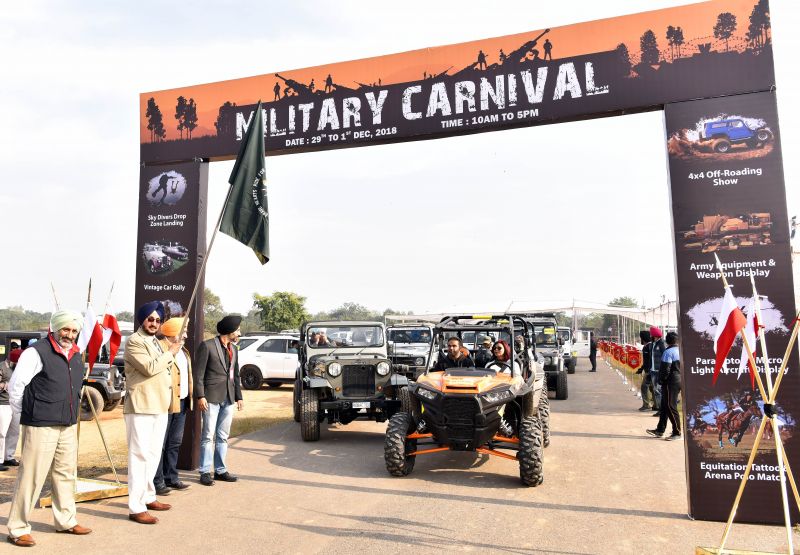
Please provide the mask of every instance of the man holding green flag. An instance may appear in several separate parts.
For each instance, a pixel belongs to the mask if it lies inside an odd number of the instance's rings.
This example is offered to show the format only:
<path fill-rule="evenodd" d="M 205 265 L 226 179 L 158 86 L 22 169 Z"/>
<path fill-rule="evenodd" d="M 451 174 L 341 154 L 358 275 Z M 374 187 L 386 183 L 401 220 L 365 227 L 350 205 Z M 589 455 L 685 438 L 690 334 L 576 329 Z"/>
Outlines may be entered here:
<path fill-rule="evenodd" d="M 265 172 L 264 117 L 261 101 L 259 101 L 242 144 L 229 180 L 231 188 L 223 210 L 219 230 L 253 249 L 262 266 L 269 261 L 269 218 Z"/>

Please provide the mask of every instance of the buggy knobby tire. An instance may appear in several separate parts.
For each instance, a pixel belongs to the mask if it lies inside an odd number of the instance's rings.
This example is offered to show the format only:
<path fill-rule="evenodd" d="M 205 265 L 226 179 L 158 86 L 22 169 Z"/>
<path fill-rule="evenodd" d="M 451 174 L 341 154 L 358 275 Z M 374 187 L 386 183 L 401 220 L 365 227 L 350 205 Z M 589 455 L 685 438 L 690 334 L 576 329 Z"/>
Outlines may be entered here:
<path fill-rule="evenodd" d="M 520 473 L 520 479 L 525 486 L 534 487 L 540 485 L 543 481 L 543 463 L 542 430 L 541 423 L 538 418 L 524 418 L 520 426 L 519 435 L 519 449 L 518 454 Z"/>
<path fill-rule="evenodd" d="M 406 436 L 414 429 L 414 422 L 411 414 L 404 412 L 397 412 L 389 421 L 385 437 L 384 455 L 387 471 L 393 476 L 401 477 L 410 474 L 414 467 L 416 456 L 408 456 L 409 452 L 416 450 L 416 440 L 409 440 Z"/>
<path fill-rule="evenodd" d="M 300 398 L 301 393 L 300 383 L 299 379 L 296 379 L 293 386 L 293 415 L 294 421 L 299 423 L 301 421 Z"/>
<path fill-rule="evenodd" d="M 545 393 L 540 399 L 538 410 L 538 415 L 542 428 L 542 443 L 545 448 L 549 446 L 550 442 L 550 412 L 549 399 Z"/>
<path fill-rule="evenodd" d="M 558 372 L 556 379 L 556 399 L 561 400 L 566 400 L 568 397 L 568 385 L 567 376 L 566 372 Z"/>
<path fill-rule="evenodd" d="M 320 426 L 318 415 L 319 410 L 318 393 L 316 389 L 306 389 L 301 392 L 301 413 L 300 417 L 301 429 L 301 436 L 304 441 L 315 441 L 319 440 Z"/>
<path fill-rule="evenodd" d="M 522 417 L 532 417 L 537 415 L 537 408 L 534 404 L 534 391 L 532 390 L 524 395 L 521 400 L 522 402 Z M 545 391 L 541 393 L 540 397 L 545 395 Z"/>
<path fill-rule="evenodd" d="M 420 400 L 415 396 L 413 394 L 408 387 L 401 387 L 398 392 L 398 398 L 401 403 L 401 410 L 412 415 L 413 419 L 417 419 L 420 414 Z"/>

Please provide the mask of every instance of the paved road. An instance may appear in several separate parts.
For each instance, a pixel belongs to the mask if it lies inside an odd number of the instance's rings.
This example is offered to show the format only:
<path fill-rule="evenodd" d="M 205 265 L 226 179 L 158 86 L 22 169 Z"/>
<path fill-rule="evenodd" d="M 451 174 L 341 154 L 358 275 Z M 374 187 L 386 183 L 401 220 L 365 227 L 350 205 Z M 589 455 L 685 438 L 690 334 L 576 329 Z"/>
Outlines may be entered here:
<path fill-rule="evenodd" d="M 241 477 L 237 484 L 218 483 L 210 488 L 197 485 L 195 475 L 186 473 L 194 487 L 162 499 L 175 505 L 157 526 L 147 527 L 128 522 L 125 498 L 80 504 L 79 521 L 97 532 L 82 538 L 52 534 L 50 510 L 36 509 L 34 534 L 43 553 L 58 550 L 93 552 L 250 553 L 318 553 L 470 551 L 577 554 L 612 553 L 693 553 L 695 545 L 714 545 L 722 534 L 723 524 L 691 521 L 687 517 L 682 443 L 655 440 L 642 433 L 655 419 L 635 410 L 639 403 L 622 385 L 617 375 L 600 364 L 600 372 L 591 374 L 583 363 L 570 379 L 570 398 L 566 401 L 551 401 L 553 434 L 551 446 L 545 450 L 545 482 L 537 488 L 524 488 L 519 483 L 516 463 L 499 458 L 460 453 L 425 456 L 408 478 L 391 478 L 382 463 L 384 425 L 358 422 L 345 427 L 324 429 L 319 443 L 302 443 L 296 423 L 283 424 L 234 440 L 229 455 L 230 469 Z M 777 551 L 783 544 L 781 527 L 735 526 L 729 547 Z M 656 459 L 661 473 L 655 479 L 648 469 Z M 7 504 L 0 506 L 1 514 L 9 512 Z"/>

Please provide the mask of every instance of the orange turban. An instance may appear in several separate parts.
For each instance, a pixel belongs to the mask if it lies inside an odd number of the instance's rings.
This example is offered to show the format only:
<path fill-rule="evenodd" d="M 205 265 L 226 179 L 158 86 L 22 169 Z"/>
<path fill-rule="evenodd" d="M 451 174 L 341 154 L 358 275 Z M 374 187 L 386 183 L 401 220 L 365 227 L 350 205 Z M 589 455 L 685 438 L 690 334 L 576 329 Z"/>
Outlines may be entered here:
<path fill-rule="evenodd" d="M 162 323 L 160 330 L 163 335 L 167 337 L 177 337 L 179 334 L 184 322 L 185 317 L 174 317 Z"/>

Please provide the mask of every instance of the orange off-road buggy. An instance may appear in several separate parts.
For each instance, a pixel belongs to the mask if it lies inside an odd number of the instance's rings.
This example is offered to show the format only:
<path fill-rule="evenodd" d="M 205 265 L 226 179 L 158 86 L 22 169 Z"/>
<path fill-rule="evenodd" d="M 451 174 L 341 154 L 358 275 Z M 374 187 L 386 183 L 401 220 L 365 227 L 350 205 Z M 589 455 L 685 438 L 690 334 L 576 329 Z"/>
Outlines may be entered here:
<path fill-rule="evenodd" d="M 500 315 L 472 316 L 446 316 L 433 330 L 434 336 L 426 372 L 398 393 L 404 409 L 390 418 L 386 433 L 384 451 L 387 470 L 394 476 L 404 476 L 410 473 L 418 456 L 445 451 L 470 451 L 502 457 L 518 462 L 521 482 L 527 486 L 537 486 L 543 482 L 543 434 L 542 417 L 549 417 L 542 366 L 537 362 L 529 326 L 518 316 Z M 509 345 L 516 345 L 513 365 L 506 364 L 499 370 L 484 368 L 453 368 L 443 371 L 435 371 L 437 358 L 446 356 L 442 349 L 451 336 L 462 338 L 474 331 L 476 337 L 488 336 L 494 340 L 505 339 Z"/>

